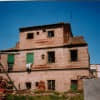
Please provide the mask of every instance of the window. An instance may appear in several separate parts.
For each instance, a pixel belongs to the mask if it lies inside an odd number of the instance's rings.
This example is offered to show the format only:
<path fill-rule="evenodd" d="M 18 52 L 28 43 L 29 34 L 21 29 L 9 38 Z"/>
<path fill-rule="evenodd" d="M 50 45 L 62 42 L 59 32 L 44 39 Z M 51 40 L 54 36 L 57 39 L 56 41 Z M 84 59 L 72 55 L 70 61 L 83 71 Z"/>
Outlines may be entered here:
<path fill-rule="evenodd" d="M 71 50 L 70 53 L 71 57 L 71 61 L 77 61 L 78 59 L 77 50 Z"/>
<path fill-rule="evenodd" d="M 27 62 L 26 60 L 27 64 L 31 63 L 32 65 L 34 62 L 34 53 L 27 53 L 27 59 L 26 57 Z"/>
<path fill-rule="evenodd" d="M 37 88 L 39 86 L 39 82 L 36 82 L 35 85 Z"/>
<path fill-rule="evenodd" d="M 31 89 L 31 82 L 26 82 L 26 87 L 27 89 Z"/>
<path fill-rule="evenodd" d="M 71 90 L 77 90 L 78 85 L 78 81 L 76 80 L 71 80 Z"/>
<path fill-rule="evenodd" d="M 8 63 L 8 72 L 12 71 L 13 69 L 13 64 Z"/>
<path fill-rule="evenodd" d="M 45 28 L 44 30 L 43 28 L 43 32 L 46 32 Z"/>
<path fill-rule="evenodd" d="M 34 37 L 33 33 L 28 33 L 27 35 L 27 39 L 33 39 Z"/>
<path fill-rule="evenodd" d="M 54 51 L 50 51 L 49 53 L 48 51 L 48 63 L 54 63 L 55 61 L 55 52 Z"/>
<path fill-rule="evenodd" d="M 43 53 L 41 57 L 43 60 L 45 57 L 45 55 Z"/>
<path fill-rule="evenodd" d="M 55 90 L 55 80 L 48 80 L 48 90 Z"/>
<path fill-rule="evenodd" d="M 49 38 L 54 37 L 54 31 L 48 31 L 48 36 Z"/>
<path fill-rule="evenodd" d="M 39 35 L 39 32 L 37 32 L 37 35 Z"/>
<path fill-rule="evenodd" d="M 8 71 L 11 71 L 13 69 L 14 61 L 14 54 L 8 54 Z"/>

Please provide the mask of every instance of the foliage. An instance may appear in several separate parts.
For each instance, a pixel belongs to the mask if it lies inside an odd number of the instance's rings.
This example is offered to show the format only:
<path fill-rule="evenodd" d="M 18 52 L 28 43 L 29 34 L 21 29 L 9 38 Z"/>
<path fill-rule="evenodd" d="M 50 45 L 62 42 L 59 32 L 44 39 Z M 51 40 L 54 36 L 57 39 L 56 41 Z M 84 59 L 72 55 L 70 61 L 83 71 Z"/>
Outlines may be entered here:
<path fill-rule="evenodd" d="M 25 95 L 27 96 L 19 95 L 13 95 L 9 94 L 8 96 L 7 94 L 6 100 L 85 100 L 83 98 L 83 94 L 82 94 L 75 96 L 65 97 L 67 96 L 61 95 L 61 96 L 57 94 L 56 96 L 56 94 L 44 96 L 45 95 L 41 96 L 29 96 Z"/>
<path fill-rule="evenodd" d="M 82 93 L 81 95 L 71 97 L 67 100 L 84 100 Z"/>

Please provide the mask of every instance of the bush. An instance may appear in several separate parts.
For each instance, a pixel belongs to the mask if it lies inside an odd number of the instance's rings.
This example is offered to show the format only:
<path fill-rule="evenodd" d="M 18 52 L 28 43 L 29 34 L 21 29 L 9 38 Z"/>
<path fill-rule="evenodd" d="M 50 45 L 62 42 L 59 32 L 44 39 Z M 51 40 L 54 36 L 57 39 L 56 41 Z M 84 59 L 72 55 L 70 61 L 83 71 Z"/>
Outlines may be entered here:
<path fill-rule="evenodd" d="M 71 98 L 67 100 L 84 100 L 82 93 L 81 95 L 76 95 L 78 96 L 69 97 Z"/>
<path fill-rule="evenodd" d="M 43 96 L 28 96 L 18 95 L 20 96 L 16 95 L 13 95 L 9 94 L 8 96 L 7 94 L 6 100 L 85 100 L 83 98 L 83 94 L 78 95 L 74 96 L 68 96 L 66 97 L 65 95 L 51 94 L 53 95 Z"/>

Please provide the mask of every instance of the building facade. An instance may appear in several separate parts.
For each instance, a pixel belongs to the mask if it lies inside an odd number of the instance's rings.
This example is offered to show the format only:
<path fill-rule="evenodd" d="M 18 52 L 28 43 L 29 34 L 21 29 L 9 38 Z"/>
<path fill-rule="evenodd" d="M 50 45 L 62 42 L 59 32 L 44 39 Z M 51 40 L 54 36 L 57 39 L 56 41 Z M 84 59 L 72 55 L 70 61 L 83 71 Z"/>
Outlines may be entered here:
<path fill-rule="evenodd" d="M 16 45 L 16 47 L 6 50 L 1 50 L 0 53 L 1 62 L 3 65 L 6 71 L 8 71 L 9 75 L 15 84 L 18 89 L 31 89 L 35 90 L 41 88 L 39 89 L 49 90 L 53 90 L 62 92 L 67 91 L 71 89 L 82 89 L 82 81 L 81 77 L 88 77 L 89 75 L 89 60 L 88 45 L 85 41 L 83 37 L 81 36 L 74 37 L 72 33 L 70 24 L 68 23 L 59 23 L 55 24 L 45 25 L 29 27 L 24 27 L 19 29 L 20 33 L 20 37 L 19 41 Z M 1 72 L 0 75 L 6 77 L 1 68 Z M 41 86 L 42 83 L 42 88 Z"/>

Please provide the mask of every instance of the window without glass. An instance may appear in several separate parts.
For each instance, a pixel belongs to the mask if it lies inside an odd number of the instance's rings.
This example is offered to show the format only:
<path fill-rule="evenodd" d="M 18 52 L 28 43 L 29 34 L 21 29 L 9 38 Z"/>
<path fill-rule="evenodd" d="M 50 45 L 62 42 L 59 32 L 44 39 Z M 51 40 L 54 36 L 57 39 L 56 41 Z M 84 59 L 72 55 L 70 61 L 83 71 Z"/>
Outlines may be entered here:
<path fill-rule="evenodd" d="M 71 90 L 77 90 L 78 85 L 78 81 L 76 80 L 71 80 Z"/>
<path fill-rule="evenodd" d="M 45 28 L 44 30 L 43 28 L 43 32 L 46 32 Z"/>
<path fill-rule="evenodd" d="M 48 90 L 55 90 L 55 80 L 48 80 L 47 84 L 48 82 Z"/>
<path fill-rule="evenodd" d="M 54 31 L 48 31 L 48 36 L 49 38 L 54 37 Z"/>
<path fill-rule="evenodd" d="M 14 54 L 8 54 L 8 62 L 7 60 L 8 64 L 8 71 L 11 71 L 13 69 L 14 61 Z"/>
<path fill-rule="evenodd" d="M 77 50 L 72 50 L 70 51 L 71 61 L 77 61 L 78 59 Z"/>
<path fill-rule="evenodd" d="M 28 33 L 27 35 L 27 39 L 33 39 L 34 37 L 34 33 Z"/>
<path fill-rule="evenodd" d="M 26 82 L 26 87 L 27 89 L 31 89 L 31 82 Z"/>
<path fill-rule="evenodd" d="M 41 57 L 43 60 L 45 57 L 45 55 L 43 53 Z"/>
<path fill-rule="evenodd" d="M 54 51 L 50 51 L 49 53 L 48 51 L 48 63 L 54 63 L 55 61 L 55 52 Z"/>
<path fill-rule="evenodd" d="M 37 88 L 39 86 L 39 82 L 36 82 L 35 85 Z"/>
<path fill-rule="evenodd" d="M 37 35 L 39 35 L 39 32 L 37 32 Z"/>

